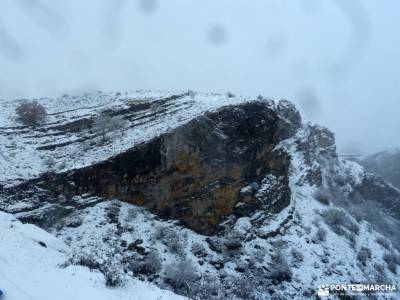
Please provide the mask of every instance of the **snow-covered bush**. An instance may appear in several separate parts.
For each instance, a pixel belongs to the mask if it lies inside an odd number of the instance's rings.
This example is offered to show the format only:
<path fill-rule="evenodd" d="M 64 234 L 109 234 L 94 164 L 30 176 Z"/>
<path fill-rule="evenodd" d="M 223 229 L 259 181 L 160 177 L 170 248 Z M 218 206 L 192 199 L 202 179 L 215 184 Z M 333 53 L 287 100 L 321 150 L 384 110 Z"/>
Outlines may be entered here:
<path fill-rule="evenodd" d="M 164 272 L 164 276 L 165 282 L 171 286 L 176 293 L 187 295 L 191 295 L 196 288 L 196 286 L 200 277 L 192 261 L 188 260 L 181 260 L 176 263 L 171 264 L 166 266 Z"/>
<path fill-rule="evenodd" d="M 219 278 L 213 275 L 209 274 L 205 274 L 205 275 L 201 277 L 201 279 L 198 284 L 194 285 L 189 296 L 189 299 L 203 300 L 214 299 L 223 299 L 223 293 L 221 284 Z"/>
<path fill-rule="evenodd" d="M 91 270 L 97 270 L 101 272 L 104 276 L 106 285 L 111 287 L 123 285 L 124 283 L 124 276 L 121 266 L 116 263 L 110 259 L 104 260 L 100 258 L 99 253 L 87 253 L 83 252 L 81 253 L 74 253 L 70 259 L 60 266 L 62 267 L 66 267 L 70 265 L 80 265 L 88 268 Z"/>
<path fill-rule="evenodd" d="M 134 206 L 130 207 L 129 208 L 127 211 L 126 222 L 131 222 L 135 220 L 143 210 L 143 208 Z"/>
<path fill-rule="evenodd" d="M 88 247 L 76 249 L 71 254 L 67 262 L 63 264 L 64 267 L 71 265 L 79 265 L 87 267 L 91 270 L 99 270 L 104 276 L 106 285 L 111 287 L 124 285 L 126 276 L 123 267 L 120 260 L 114 259 L 117 257 L 121 257 L 121 249 L 117 247 L 111 242 L 104 238 L 101 240 L 93 240 Z M 111 236 L 115 233 L 111 229 L 105 236 Z"/>
<path fill-rule="evenodd" d="M 389 250 L 390 248 L 390 243 L 386 238 L 382 237 L 378 237 L 377 239 L 376 237 L 376 242 L 386 249 Z"/>
<path fill-rule="evenodd" d="M 291 281 L 292 277 L 292 272 L 290 267 L 286 259 L 286 258 L 281 251 L 278 251 L 275 255 L 271 257 L 271 262 L 269 266 L 270 272 L 270 277 L 272 281 L 276 284 L 280 283 L 284 281 Z"/>
<path fill-rule="evenodd" d="M 350 217 L 346 215 L 346 214 L 343 210 L 332 208 L 333 209 L 328 209 L 322 212 L 322 216 L 326 224 L 329 225 L 334 232 L 339 235 L 345 235 L 345 229 L 349 230 L 351 233 L 358 234 L 359 232 L 359 227 L 356 223 L 352 221 Z"/>
<path fill-rule="evenodd" d="M 229 298 L 230 299 L 270 299 L 265 297 L 266 292 L 271 285 L 272 281 L 271 275 L 267 273 L 264 264 L 258 264 L 255 259 L 245 260 L 241 259 L 237 264 L 241 270 L 240 274 L 236 275 L 229 273 L 222 274 L 223 281 L 222 283 L 224 291 L 229 293 L 223 299 Z M 271 271 L 272 271 L 271 265 L 270 267 Z"/>
<path fill-rule="evenodd" d="M 381 237 L 380 241 L 384 242 L 381 244 L 385 249 L 386 247 L 390 248 L 390 244 L 396 248 L 400 249 L 400 235 L 397 233 L 400 231 L 400 227 L 399 222 L 393 222 L 393 219 L 390 217 L 384 217 L 379 213 L 382 209 L 381 203 L 373 201 L 368 201 L 361 199 L 357 199 L 357 201 L 353 201 L 353 205 L 346 210 L 357 220 L 362 220 L 370 223 L 375 230 L 376 230 L 386 238 L 386 242 Z"/>
<path fill-rule="evenodd" d="M 101 115 L 95 119 L 93 123 L 92 130 L 93 132 L 98 133 L 101 135 L 101 142 L 103 143 L 108 140 L 108 134 L 113 131 L 118 130 L 119 130 L 125 127 L 126 123 L 122 116 L 114 116 L 114 117 L 103 115 Z"/>
<path fill-rule="evenodd" d="M 173 228 L 160 226 L 158 227 L 157 227 L 153 237 L 155 240 L 160 241 L 166 246 L 171 253 L 179 255 L 183 255 L 183 247 L 178 234 Z"/>
<path fill-rule="evenodd" d="M 111 200 L 109 204 L 105 209 L 105 210 L 107 213 L 106 215 L 110 223 L 115 223 L 115 224 L 119 223 L 120 204 L 118 201 L 114 200 Z"/>
<path fill-rule="evenodd" d="M 256 249 L 253 253 L 253 257 L 255 261 L 259 263 L 263 263 L 264 262 L 265 254 L 265 249 L 259 248 L 261 249 Z"/>
<path fill-rule="evenodd" d="M 156 275 L 161 271 L 162 267 L 162 262 L 160 257 L 158 253 L 154 250 L 149 253 L 148 253 L 143 260 L 137 259 L 139 258 L 134 259 L 129 262 L 129 268 L 134 274 L 138 275 L 151 276 Z"/>
<path fill-rule="evenodd" d="M 290 254 L 291 252 L 292 260 L 292 265 L 296 266 L 297 267 L 303 262 L 304 258 L 304 256 L 302 252 L 294 248 L 292 248 Z"/>
<path fill-rule="evenodd" d="M 193 100 L 194 100 L 196 96 L 196 92 L 195 92 L 192 90 L 188 90 L 187 95 Z"/>
<path fill-rule="evenodd" d="M 369 248 L 363 247 L 359 250 L 359 251 L 357 255 L 357 260 L 364 266 L 366 266 L 367 261 L 371 259 L 371 250 Z"/>
<path fill-rule="evenodd" d="M 195 256 L 199 258 L 207 256 L 207 252 L 205 246 L 200 243 L 197 242 L 193 243 L 191 247 L 191 251 Z"/>
<path fill-rule="evenodd" d="M 329 205 L 331 201 L 332 197 L 332 196 L 329 190 L 324 188 L 319 188 L 314 192 L 313 196 L 316 200 L 325 205 Z"/>
<path fill-rule="evenodd" d="M 52 157 L 48 157 L 44 162 L 45 165 L 48 171 L 52 171 L 54 168 L 56 164 L 56 160 Z"/>
<path fill-rule="evenodd" d="M 240 233 L 236 231 L 233 231 L 229 233 L 225 238 L 224 244 L 229 255 L 233 255 L 239 253 L 242 247 L 243 236 Z"/>
<path fill-rule="evenodd" d="M 227 284 L 231 289 L 233 294 L 238 298 L 236 299 L 258 299 L 257 294 L 256 296 L 257 291 L 257 287 L 255 283 L 254 278 L 249 278 L 246 276 L 239 276 L 241 277 L 236 277 L 230 280 L 231 281 Z"/>
<path fill-rule="evenodd" d="M 288 242 L 283 239 L 277 239 L 279 240 L 272 241 L 271 244 L 272 244 L 274 248 L 278 249 L 282 249 L 286 247 L 288 243 Z"/>
<path fill-rule="evenodd" d="M 216 253 L 221 253 L 225 251 L 225 246 L 221 238 L 215 237 L 216 236 L 212 237 L 208 237 L 207 236 L 206 241 L 208 244 L 209 248 L 213 251 L 218 252 Z"/>
<path fill-rule="evenodd" d="M 36 101 L 32 101 L 30 102 L 24 102 L 17 106 L 16 110 L 17 120 L 18 121 L 25 125 L 31 126 L 35 126 L 43 122 L 47 116 L 47 112 L 44 106 L 40 104 Z"/>
<path fill-rule="evenodd" d="M 375 276 L 374 275 L 376 282 L 380 283 L 387 282 L 388 280 L 385 272 L 385 268 L 384 265 L 376 263 L 374 264 Z"/>
<path fill-rule="evenodd" d="M 102 266 L 101 271 L 103 274 L 105 278 L 106 282 L 106 286 L 113 287 L 120 286 L 124 284 L 124 277 L 121 271 L 121 268 L 115 264 L 109 263 Z"/>
<path fill-rule="evenodd" d="M 86 151 L 90 150 L 91 146 L 92 146 L 90 141 L 88 140 L 84 141 L 83 141 L 80 146 L 82 147 L 80 148 L 84 151 Z"/>
<path fill-rule="evenodd" d="M 69 261 L 65 263 L 65 267 L 70 264 L 79 265 L 86 267 L 87 267 L 91 270 L 100 270 L 101 263 L 99 261 L 98 257 L 97 257 L 93 254 L 86 254 L 82 253 L 80 254 L 75 254 Z"/>
<path fill-rule="evenodd" d="M 386 253 L 385 255 L 384 253 L 383 259 L 386 263 L 388 268 L 392 273 L 397 274 L 397 265 L 400 265 L 400 255 L 397 255 L 393 253 Z"/>
<path fill-rule="evenodd" d="M 327 233 L 325 229 L 321 227 L 319 227 L 313 238 L 313 241 L 316 243 L 322 242 L 326 241 L 326 237 Z"/>

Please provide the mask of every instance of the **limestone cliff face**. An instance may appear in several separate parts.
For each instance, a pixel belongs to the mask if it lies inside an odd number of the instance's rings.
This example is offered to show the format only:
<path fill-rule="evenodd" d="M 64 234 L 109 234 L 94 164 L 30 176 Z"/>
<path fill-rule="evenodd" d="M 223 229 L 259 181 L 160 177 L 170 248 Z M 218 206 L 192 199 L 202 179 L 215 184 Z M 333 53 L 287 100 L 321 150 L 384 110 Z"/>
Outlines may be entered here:
<path fill-rule="evenodd" d="M 273 150 L 282 139 L 288 137 L 290 124 L 283 121 L 275 108 L 268 101 L 256 101 L 234 106 L 224 107 L 217 111 L 207 113 L 170 132 L 101 163 L 85 168 L 54 176 L 49 176 L 43 181 L 44 187 L 69 198 L 73 196 L 87 193 L 110 198 L 114 198 L 146 207 L 161 217 L 180 220 L 188 227 L 198 232 L 207 234 L 214 233 L 227 215 L 245 215 L 269 202 L 274 203 L 270 209 L 276 212 L 281 210 L 290 203 L 290 190 L 288 186 L 289 164 L 290 159 L 285 152 Z M 280 185 L 280 199 L 265 199 L 261 201 L 255 197 L 255 193 L 241 192 L 242 188 L 252 184 L 261 183 L 262 179 L 269 174 L 282 178 Z"/>

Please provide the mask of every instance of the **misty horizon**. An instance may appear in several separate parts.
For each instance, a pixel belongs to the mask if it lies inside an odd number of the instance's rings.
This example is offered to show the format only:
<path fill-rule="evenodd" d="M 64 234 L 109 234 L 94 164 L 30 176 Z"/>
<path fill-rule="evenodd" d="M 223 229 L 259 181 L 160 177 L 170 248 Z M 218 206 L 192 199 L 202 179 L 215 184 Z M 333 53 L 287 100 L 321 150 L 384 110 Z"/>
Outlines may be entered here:
<path fill-rule="evenodd" d="M 130 1 L 89 1 L 82 3 L 19 0 L 1 2 L 0 7 L 0 66 L 3 71 L 0 77 L 0 99 L 51 97 L 95 91 L 118 91 L 144 89 L 159 90 L 193 90 L 201 92 L 233 93 L 239 95 L 254 97 L 260 94 L 277 100 L 287 99 L 295 103 L 302 112 L 303 119 L 326 126 L 336 134 L 339 153 L 367 153 L 400 147 L 398 132 L 400 124 L 397 94 L 400 63 L 397 52 L 399 41 L 395 38 L 400 28 L 397 16 L 400 6 L 398 2 L 352 1 L 334 0 L 325 2 L 309 0 L 289 2 L 275 1 L 250 1 L 245 3 L 177 1 L 163 2 L 154 0 Z"/>

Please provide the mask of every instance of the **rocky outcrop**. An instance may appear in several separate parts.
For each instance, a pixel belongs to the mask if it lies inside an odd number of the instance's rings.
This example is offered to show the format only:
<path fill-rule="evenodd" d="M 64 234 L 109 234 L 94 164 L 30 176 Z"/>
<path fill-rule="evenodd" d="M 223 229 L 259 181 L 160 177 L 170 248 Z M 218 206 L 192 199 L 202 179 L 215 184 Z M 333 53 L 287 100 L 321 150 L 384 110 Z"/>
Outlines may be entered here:
<path fill-rule="evenodd" d="M 273 212 L 278 212 L 290 203 L 290 190 L 288 186 L 289 166 L 290 159 L 287 153 L 282 150 L 274 150 L 281 140 L 290 136 L 289 123 L 281 118 L 276 108 L 268 101 L 256 101 L 234 106 L 224 107 L 214 112 L 207 113 L 172 131 L 98 164 L 61 174 L 46 174 L 35 182 L 36 187 L 48 190 L 55 200 L 60 194 L 69 199 L 77 195 L 89 194 L 111 199 L 116 198 L 127 202 L 146 207 L 161 217 L 180 220 L 188 227 L 200 233 L 209 234 L 218 230 L 220 224 L 227 216 L 236 215 L 241 216 L 266 206 Z M 256 188 L 242 193 L 243 188 L 250 185 L 257 186 L 268 175 L 280 179 L 274 189 L 279 191 L 277 199 L 268 199 L 268 193 L 261 200 Z"/>
<path fill-rule="evenodd" d="M 383 210 L 387 212 L 394 217 L 400 220 L 400 191 L 396 188 L 384 181 L 384 180 L 381 176 L 370 173 L 366 173 L 363 179 L 360 184 L 356 186 L 354 192 L 359 194 L 364 200 L 371 201 L 377 203 L 381 208 Z"/>
<path fill-rule="evenodd" d="M 294 104 L 289 101 L 285 100 L 280 100 L 277 105 L 277 111 L 280 118 L 279 123 L 279 129 L 281 137 L 287 138 L 293 136 L 296 132 L 302 125 L 302 121 L 301 116 Z"/>
<path fill-rule="evenodd" d="M 374 154 L 369 155 L 360 159 L 356 159 L 356 161 L 369 171 L 373 173 L 377 174 L 381 176 L 388 182 L 389 182 L 399 189 L 400 189 L 400 149 L 395 150 L 379 152 Z"/>

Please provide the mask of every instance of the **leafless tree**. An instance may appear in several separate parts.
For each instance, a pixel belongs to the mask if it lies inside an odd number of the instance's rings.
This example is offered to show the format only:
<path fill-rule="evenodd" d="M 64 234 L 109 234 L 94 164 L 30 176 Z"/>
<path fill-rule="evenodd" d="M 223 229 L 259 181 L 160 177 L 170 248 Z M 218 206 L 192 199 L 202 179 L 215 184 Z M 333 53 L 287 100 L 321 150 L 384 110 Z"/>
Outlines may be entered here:
<path fill-rule="evenodd" d="M 93 129 L 94 132 L 98 132 L 101 133 L 102 141 L 103 144 L 107 139 L 107 137 L 108 133 L 117 130 L 121 129 L 125 126 L 126 122 L 121 116 L 113 116 L 115 117 L 101 115 L 94 120 Z"/>
<path fill-rule="evenodd" d="M 33 102 L 24 102 L 19 105 L 16 109 L 17 119 L 20 122 L 25 125 L 31 126 L 35 126 L 43 122 L 47 116 L 47 112 L 44 106 L 43 106 L 36 101 L 31 101 Z"/>

